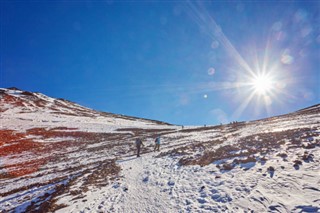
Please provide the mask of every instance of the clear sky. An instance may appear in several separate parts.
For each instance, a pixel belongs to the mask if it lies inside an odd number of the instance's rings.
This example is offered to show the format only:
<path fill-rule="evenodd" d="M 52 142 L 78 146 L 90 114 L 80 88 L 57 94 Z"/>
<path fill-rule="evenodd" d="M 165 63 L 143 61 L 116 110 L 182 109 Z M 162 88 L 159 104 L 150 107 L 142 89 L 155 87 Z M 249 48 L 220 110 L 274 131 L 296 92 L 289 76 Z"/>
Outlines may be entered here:
<path fill-rule="evenodd" d="M 0 50 L 1 58 L 0 87 L 17 87 L 23 90 L 43 93 L 52 97 L 67 99 L 97 110 L 159 120 L 175 124 L 194 125 L 211 125 L 233 121 L 253 120 L 291 112 L 320 102 L 320 2 L 316 0 L 292 1 L 271 0 L 253 1 L 139 1 L 59 0 L 55 1 L 35 0 L 1 0 L 1 42 Z"/>

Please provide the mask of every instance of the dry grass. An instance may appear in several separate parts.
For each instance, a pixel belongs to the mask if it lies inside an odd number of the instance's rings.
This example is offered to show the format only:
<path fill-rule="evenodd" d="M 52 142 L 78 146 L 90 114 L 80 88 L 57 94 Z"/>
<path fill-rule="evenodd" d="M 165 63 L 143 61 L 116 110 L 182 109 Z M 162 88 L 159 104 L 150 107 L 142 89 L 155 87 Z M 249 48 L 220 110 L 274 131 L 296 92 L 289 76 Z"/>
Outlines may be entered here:
<path fill-rule="evenodd" d="M 204 166 L 210 164 L 215 161 L 230 158 L 235 158 L 240 156 L 252 156 L 255 154 L 260 154 L 264 155 L 271 152 L 275 152 L 277 150 L 283 145 L 285 144 L 285 140 L 289 140 L 289 143 L 293 144 L 295 147 L 310 148 L 317 146 L 319 146 L 318 141 L 309 142 L 309 146 L 305 146 L 302 144 L 302 140 L 319 135 L 315 129 L 307 128 L 301 129 L 296 129 L 279 132 L 263 133 L 249 136 L 241 138 L 238 138 L 238 143 L 232 146 L 229 145 L 223 146 L 215 150 L 210 150 L 207 146 L 203 146 L 205 150 L 201 156 L 192 157 L 188 156 L 182 157 L 179 161 L 179 165 L 197 165 Z M 169 152 L 163 154 L 168 154 L 173 155 L 173 153 L 178 154 L 179 152 L 185 153 L 186 155 L 190 152 L 184 151 L 188 148 L 184 148 L 182 152 L 181 149 L 176 149 Z M 288 155 L 283 152 L 280 156 L 284 158 Z M 246 160 L 255 161 L 255 159 L 248 157 Z M 195 149 L 191 150 L 191 153 L 194 153 Z M 297 136 L 302 136 L 297 140 Z"/>
<path fill-rule="evenodd" d="M 68 178 L 68 174 L 74 174 L 80 171 L 85 171 L 77 174 L 79 174 L 78 179 L 86 176 L 80 189 L 83 191 L 90 186 L 95 187 L 100 187 L 106 185 L 112 180 L 118 177 L 120 169 L 116 164 L 114 159 L 101 161 L 101 157 L 91 158 L 91 163 L 78 164 L 85 156 L 80 153 L 84 153 L 89 157 L 94 157 L 97 153 L 108 154 L 112 159 L 111 149 L 126 150 L 122 148 L 129 145 L 126 142 L 131 136 L 125 133 L 100 133 L 82 132 L 74 129 L 63 127 L 58 127 L 53 129 L 35 128 L 27 130 L 26 133 L 19 133 L 9 130 L 0 130 L 1 141 L 0 145 L 0 156 L 7 156 L 26 155 L 29 157 L 21 158 L 16 164 L 10 164 L 10 161 L 6 162 L 1 162 L 3 171 L 0 175 L 0 179 L 7 179 L 18 178 L 21 180 L 44 176 L 52 174 L 58 174 L 67 175 L 60 178 L 35 184 L 30 184 L 23 187 L 14 189 L 0 195 L 4 197 L 13 194 L 30 190 L 34 187 L 39 187 L 53 184 Z M 46 194 L 38 198 L 36 202 L 31 203 L 27 210 L 29 212 L 44 212 L 53 211 L 64 207 L 64 205 L 55 205 L 55 197 L 69 192 L 71 186 L 76 183 L 76 179 L 70 179 L 67 185 L 57 185 L 54 190 L 53 194 Z M 40 143 L 33 140 L 31 136 L 36 136 L 38 142 L 40 135 L 42 139 L 49 139 L 62 138 L 62 141 L 45 143 L 45 142 Z M 63 167 L 54 167 L 60 163 Z M 68 137 L 68 140 L 63 140 L 64 137 Z M 86 146 L 93 145 L 90 149 Z M 69 156 L 74 153 L 74 157 Z M 39 169 L 47 168 L 43 171 Z M 79 197 L 83 196 L 80 192 Z"/>

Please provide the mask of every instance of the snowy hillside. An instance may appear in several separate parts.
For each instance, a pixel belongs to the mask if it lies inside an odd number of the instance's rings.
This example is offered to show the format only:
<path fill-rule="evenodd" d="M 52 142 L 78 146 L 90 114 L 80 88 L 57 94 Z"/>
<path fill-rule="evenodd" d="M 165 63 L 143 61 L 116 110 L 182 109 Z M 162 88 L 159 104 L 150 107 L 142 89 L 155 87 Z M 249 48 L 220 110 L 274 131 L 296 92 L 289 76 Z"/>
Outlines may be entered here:
<path fill-rule="evenodd" d="M 140 127 L 153 126 L 168 126 L 168 124 L 161 122 L 125 116 L 95 111 L 72 102 L 62 99 L 57 99 L 51 98 L 40 93 L 33 93 L 19 90 L 15 88 L 7 89 L 0 89 L 0 120 L 3 129 L 25 130 L 34 127 L 38 128 L 42 127 L 44 128 L 61 126 L 62 125 L 72 128 L 76 128 L 83 131 L 100 132 L 112 131 L 119 127 L 142 126 Z"/>
<path fill-rule="evenodd" d="M 98 112 L 65 100 L 51 98 L 41 94 L 12 89 L 0 89 L 0 212 L 172 212 L 320 212 L 320 104 L 289 114 L 262 120 L 217 126 L 197 127 L 183 127 L 170 125 L 162 122 Z M 134 141 L 136 137 L 142 137 L 145 145 L 140 158 L 136 158 Z M 160 152 L 153 152 L 155 135 L 161 135 L 161 145 Z"/>

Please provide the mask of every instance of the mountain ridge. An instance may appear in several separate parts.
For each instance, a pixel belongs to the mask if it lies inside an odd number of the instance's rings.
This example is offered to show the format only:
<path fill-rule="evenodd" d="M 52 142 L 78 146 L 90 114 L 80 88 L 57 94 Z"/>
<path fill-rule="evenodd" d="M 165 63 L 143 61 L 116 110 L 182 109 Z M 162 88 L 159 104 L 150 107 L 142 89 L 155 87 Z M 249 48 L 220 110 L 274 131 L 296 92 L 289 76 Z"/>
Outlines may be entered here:
<path fill-rule="evenodd" d="M 0 88 L 0 96 L 6 94 L 6 91 L 15 91 L 20 93 L 23 95 L 32 97 L 36 98 L 40 98 L 39 103 L 40 104 L 41 104 L 41 100 L 42 101 L 40 97 L 44 98 L 45 99 L 49 98 L 49 99 L 57 101 L 58 104 L 61 100 L 61 102 L 67 104 L 75 105 L 81 107 L 84 111 L 86 110 L 90 111 L 95 112 L 99 115 L 113 116 L 113 117 L 129 119 L 134 120 L 140 119 L 158 123 L 160 124 L 169 125 L 175 125 L 164 121 L 162 121 L 146 118 L 142 118 L 134 116 L 125 115 L 121 114 L 117 114 L 109 112 L 99 111 L 86 107 L 82 106 L 75 102 L 62 98 L 53 98 L 45 95 L 39 92 L 35 92 L 25 91 L 20 89 L 16 87 L 10 87 L 8 88 Z M 289 114 L 295 113 L 299 113 L 305 111 L 313 110 L 317 111 L 320 110 L 319 108 L 320 104 L 317 104 L 310 106 L 291 112 L 279 115 L 271 116 L 268 117 L 255 120 L 241 121 L 242 122 L 246 122 L 257 121 L 267 119 L 278 118 L 276 117 L 291 115 Z M 81 116 L 83 112 L 79 112 Z M 78 116 L 78 114 L 74 114 L 74 116 Z M 0 111 L 2 110 L 0 104 Z M 88 116 L 92 116 L 92 113 L 91 115 L 89 114 Z M 43 107 L 41 105 L 38 107 Z M 216 126 L 214 125 L 209 125 L 212 126 Z"/>
<path fill-rule="evenodd" d="M 138 120 L 152 123 L 156 124 L 171 125 L 171 124 L 164 122 L 155 120 L 122 115 L 106 112 L 97 111 L 87 107 L 84 107 L 74 102 L 61 98 L 52 98 L 45 95 L 41 93 L 35 93 L 21 90 L 13 87 L 6 89 L 0 87 L 0 109 L 2 113 L 11 108 L 19 108 L 20 111 L 14 113 L 27 113 L 39 111 L 45 111 L 52 114 L 63 114 L 71 116 L 99 117 L 110 117 L 131 120 Z"/>

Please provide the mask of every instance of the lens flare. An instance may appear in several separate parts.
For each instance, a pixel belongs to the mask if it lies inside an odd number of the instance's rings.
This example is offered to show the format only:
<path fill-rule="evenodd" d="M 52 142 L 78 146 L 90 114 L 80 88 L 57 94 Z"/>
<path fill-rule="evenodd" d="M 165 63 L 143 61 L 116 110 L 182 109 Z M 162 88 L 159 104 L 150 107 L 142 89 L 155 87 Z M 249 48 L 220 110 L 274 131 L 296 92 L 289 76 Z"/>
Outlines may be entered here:
<path fill-rule="evenodd" d="M 292 64 L 294 59 L 291 55 L 287 54 L 283 54 L 281 57 L 281 61 L 283 64 L 287 64 L 288 65 Z"/>
<path fill-rule="evenodd" d="M 208 69 L 208 75 L 214 75 L 215 73 L 215 69 L 211 67 L 211 68 Z"/>
<path fill-rule="evenodd" d="M 201 92 L 221 91 L 228 96 L 233 103 L 237 103 L 237 107 L 231 117 L 233 119 L 238 119 L 246 109 L 255 109 L 254 114 L 260 114 L 263 110 L 269 115 L 276 104 L 283 103 L 282 97 L 286 96 L 291 97 L 288 90 L 294 82 L 290 77 L 290 70 L 295 69 L 291 64 L 299 62 L 299 52 L 297 53 L 294 48 L 283 49 L 282 43 L 290 39 L 290 34 L 286 29 L 286 21 L 279 21 L 273 23 L 270 27 L 271 32 L 267 39 L 264 48 L 262 44 L 254 44 L 248 46 L 248 54 L 242 55 L 224 33 L 222 28 L 215 20 L 210 11 L 206 8 L 206 4 L 201 2 L 195 3 L 192 1 L 188 1 L 187 13 L 199 27 L 201 32 L 207 34 L 212 39 L 209 57 L 215 63 L 219 61 L 220 57 L 216 48 L 223 49 L 231 62 L 226 73 L 228 78 L 220 82 L 216 82 L 219 77 L 209 80 L 216 80 L 201 87 Z M 298 10 L 293 17 L 295 23 L 303 24 L 308 19 L 308 14 L 303 10 Z M 308 38 L 315 30 L 310 26 L 305 23 L 300 31 L 300 38 Z M 225 71 L 218 67 L 208 69 L 207 72 L 210 77 L 217 73 L 215 69 L 219 69 L 219 74 Z M 317 42 L 320 43 L 320 35 L 317 36 Z M 209 98 L 205 94 L 203 98 Z M 307 55 L 302 52 L 301 54 Z"/>
<path fill-rule="evenodd" d="M 273 87 L 273 82 L 271 78 L 267 75 L 256 75 L 252 80 L 252 84 L 254 91 L 258 94 L 262 95 L 266 94 L 271 91 L 271 90 Z"/>

